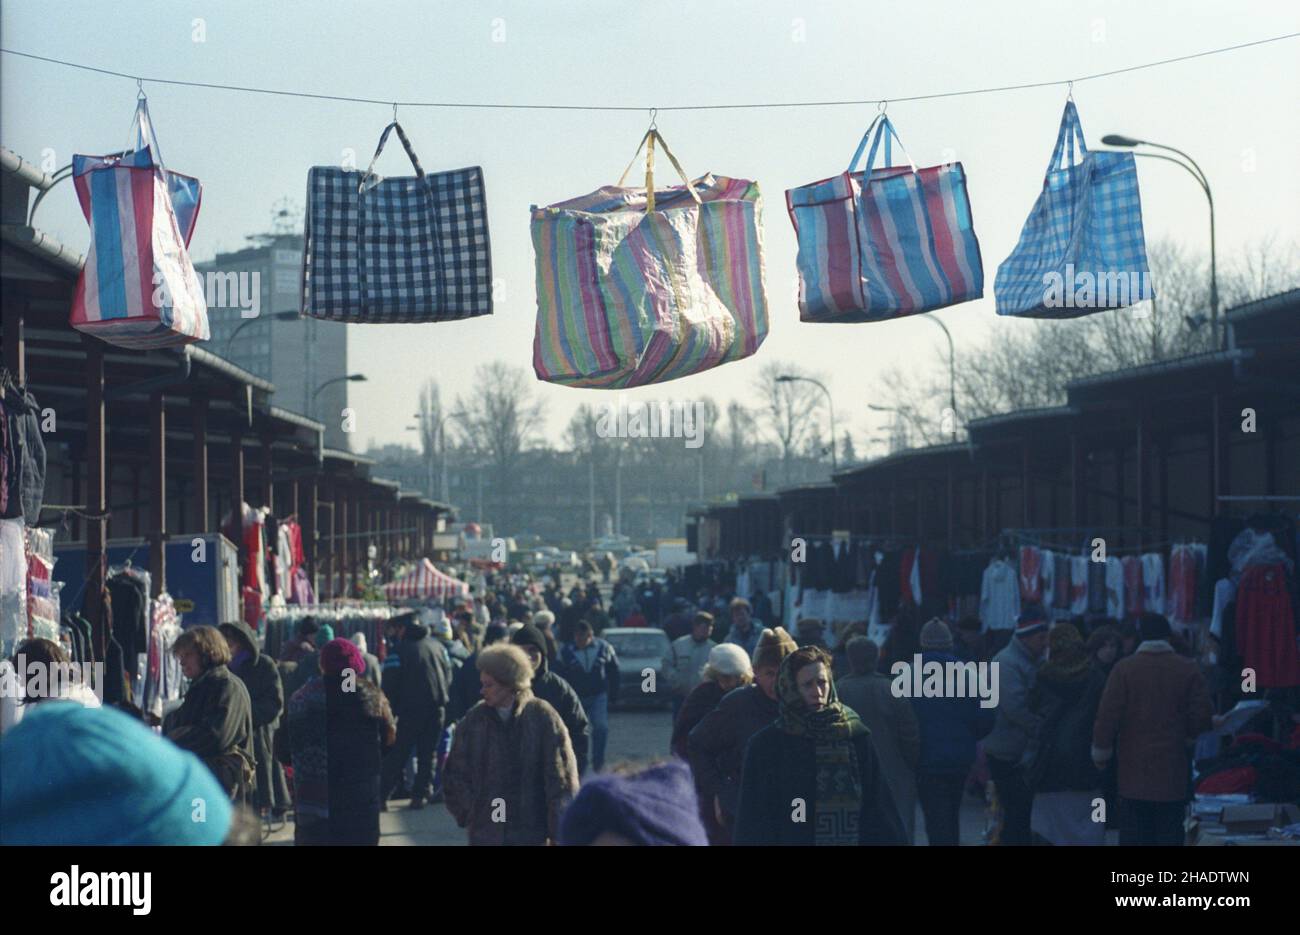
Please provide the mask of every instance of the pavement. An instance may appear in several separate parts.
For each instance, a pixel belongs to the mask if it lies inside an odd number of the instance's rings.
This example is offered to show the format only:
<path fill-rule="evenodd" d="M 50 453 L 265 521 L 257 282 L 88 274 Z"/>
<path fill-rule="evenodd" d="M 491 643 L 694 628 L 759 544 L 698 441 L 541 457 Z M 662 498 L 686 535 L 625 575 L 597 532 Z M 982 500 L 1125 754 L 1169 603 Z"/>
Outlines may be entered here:
<path fill-rule="evenodd" d="M 670 713 L 664 710 L 629 709 L 610 711 L 610 732 L 606 758 L 609 765 L 625 762 L 643 763 L 667 756 L 671 731 Z M 381 846 L 438 845 L 466 845 L 466 835 L 441 803 L 429 803 L 419 810 L 410 810 L 406 799 L 389 802 L 389 811 L 380 814 Z M 983 843 L 985 816 L 983 804 L 976 797 L 966 796 L 961 811 L 961 839 L 963 845 L 979 845 Z M 263 842 L 269 845 L 292 846 L 294 825 L 290 821 Z M 918 808 L 916 819 L 917 845 L 926 843 L 923 819 Z"/>

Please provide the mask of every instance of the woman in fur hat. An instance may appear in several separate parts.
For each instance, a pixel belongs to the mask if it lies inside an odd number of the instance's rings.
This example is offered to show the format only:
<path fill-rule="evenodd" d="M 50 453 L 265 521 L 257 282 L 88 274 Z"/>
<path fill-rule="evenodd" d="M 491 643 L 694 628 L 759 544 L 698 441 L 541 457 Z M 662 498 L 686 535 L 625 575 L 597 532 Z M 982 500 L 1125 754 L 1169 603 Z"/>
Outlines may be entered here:
<path fill-rule="evenodd" d="M 567 729 L 555 709 L 532 693 L 533 666 L 519 645 L 499 643 L 483 648 L 477 658 L 482 698 L 458 724 L 445 768 L 443 784 L 446 806 L 461 827 L 468 829 L 470 845 L 539 845 L 558 839 L 560 815 L 578 788 L 578 769 Z"/>

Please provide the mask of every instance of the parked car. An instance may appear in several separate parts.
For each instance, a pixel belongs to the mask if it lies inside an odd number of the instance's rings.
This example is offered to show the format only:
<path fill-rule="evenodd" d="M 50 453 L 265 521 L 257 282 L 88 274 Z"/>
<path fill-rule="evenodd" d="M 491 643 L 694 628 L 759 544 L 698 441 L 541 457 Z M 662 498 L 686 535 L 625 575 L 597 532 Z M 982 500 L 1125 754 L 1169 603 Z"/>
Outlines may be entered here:
<path fill-rule="evenodd" d="M 662 660 L 669 650 L 670 642 L 664 631 L 656 628 L 638 628 L 616 627 L 606 629 L 601 637 L 611 643 L 618 657 L 620 672 L 619 696 L 614 702 L 628 705 L 666 707 L 671 705 L 671 697 Z M 654 672 L 654 693 L 642 691 L 649 676 L 648 669 Z"/>

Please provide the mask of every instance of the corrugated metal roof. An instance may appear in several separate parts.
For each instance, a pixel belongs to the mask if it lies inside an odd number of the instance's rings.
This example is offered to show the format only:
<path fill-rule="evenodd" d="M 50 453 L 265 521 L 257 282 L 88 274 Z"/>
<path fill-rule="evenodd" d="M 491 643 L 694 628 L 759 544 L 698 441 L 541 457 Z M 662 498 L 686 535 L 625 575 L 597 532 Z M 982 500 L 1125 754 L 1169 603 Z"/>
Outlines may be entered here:
<path fill-rule="evenodd" d="M 1057 406 L 1026 409 L 989 416 L 974 420 L 968 423 L 968 429 L 981 429 L 999 425 L 1031 420 L 1064 417 L 1078 414 L 1079 410 L 1070 406 Z"/>
<path fill-rule="evenodd" d="M 324 430 L 324 424 L 298 413 L 271 405 L 269 412 L 272 417 L 319 432 Z"/>
<path fill-rule="evenodd" d="M 1091 387 L 1202 367 L 1217 366 L 1253 356 L 1253 352 L 1246 350 L 1235 351 L 1214 351 L 1112 371 L 1072 381 L 1067 385 L 1067 390 Z"/>
<path fill-rule="evenodd" d="M 1239 305 L 1227 310 L 1226 315 L 1230 321 L 1239 321 L 1259 315 L 1282 310 L 1292 307 L 1300 308 L 1300 287 L 1291 290 Z"/>

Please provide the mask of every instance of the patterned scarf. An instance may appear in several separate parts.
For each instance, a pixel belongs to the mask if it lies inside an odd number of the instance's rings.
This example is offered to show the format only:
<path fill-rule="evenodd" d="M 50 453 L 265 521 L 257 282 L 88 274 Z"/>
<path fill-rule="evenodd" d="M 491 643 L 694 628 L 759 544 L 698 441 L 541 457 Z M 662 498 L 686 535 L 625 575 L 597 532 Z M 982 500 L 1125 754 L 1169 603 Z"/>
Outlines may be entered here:
<path fill-rule="evenodd" d="M 329 817 L 326 685 L 322 677 L 318 675 L 311 679 L 290 698 L 288 705 L 288 729 L 292 739 L 293 753 L 292 757 L 295 805 L 298 815 L 325 818 Z"/>
<path fill-rule="evenodd" d="M 815 744 L 816 770 L 815 800 L 813 805 L 814 843 L 818 846 L 855 846 L 859 844 L 859 820 L 863 791 L 860 769 L 852 739 L 855 734 L 867 730 L 855 713 L 841 705 L 832 679 L 828 704 L 820 710 L 810 711 L 801 698 L 787 657 L 779 672 L 777 687 L 779 711 L 776 726 L 789 735 L 811 738 Z"/>

